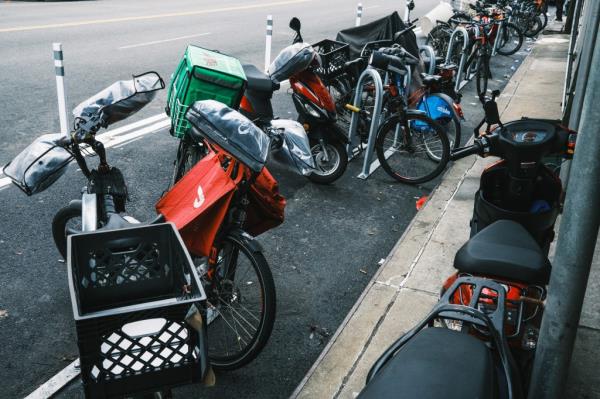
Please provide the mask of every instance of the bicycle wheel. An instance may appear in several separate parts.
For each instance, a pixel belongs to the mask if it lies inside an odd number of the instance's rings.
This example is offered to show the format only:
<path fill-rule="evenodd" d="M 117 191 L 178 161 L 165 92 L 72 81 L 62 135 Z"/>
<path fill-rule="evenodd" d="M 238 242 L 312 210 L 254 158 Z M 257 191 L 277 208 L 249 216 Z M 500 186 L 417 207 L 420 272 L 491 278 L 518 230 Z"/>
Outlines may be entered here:
<path fill-rule="evenodd" d="M 498 42 L 497 51 L 499 54 L 507 56 L 515 53 L 521 48 L 523 41 L 523 34 L 519 28 L 515 24 L 508 22 L 502 26 L 502 30 L 500 34 L 496 39 L 500 42 Z"/>
<path fill-rule="evenodd" d="M 375 146 L 379 162 L 384 170 L 395 179 L 403 183 L 414 184 L 424 183 L 438 176 L 444 169 L 449 159 L 450 150 L 448 137 L 441 126 L 427 116 L 415 114 L 409 115 L 402 119 L 397 115 L 387 119 L 379 129 Z"/>
<path fill-rule="evenodd" d="M 208 268 L 205 263 L 199 266 L 205 290 L 207 294 L 207 323 L 209 360 L 216 370 L 231 370 L 240 368 L 255 359 L 267 343 L 272 331 L 276 313 L 276 294 L 272 275 L 266 260 L 261 252 L 254 249 L 242 239 L 234 236 L 228 236 L 220 245 L 217 263 L 207 274 Z"/>
<path fill-rule="evenodd" d="M 189 139 L 185 138 L 180 140 L 180 142 L 177 153 L 177 157 L 174 163 L 174 168 L 171 182 L 171 186 L 178 182 L 205 154 L 205 148 L 200 144 L 191 142 Z"/>
<path fill-rule="evenodd" d="M 477 94 L 482 102 L 487 92 L 488 81 L 489 77 L 489 57 L 484 54 L 479 57 L 478 62 L 478 66 L 476 74 L 476 84 Z"/>
<path fill-rule="evenodd" d="M 460 147 L 461 135 L 461 125 L 459 120 L 455 118 L 451 117 L 449 118 L 444 118 L 436 120 L 446 133 L 449 141 L 449 146 L 451 150 L 456 149 Z"/>
<path fill-rule="evenodd" d="M 432 46 L 437 56 L 446 57 L 450 38 L 451 36 L 451 30 L 448 26 L 442 25 L 437 25 L 431 30 L 426 39 L 426 45 Z"/>

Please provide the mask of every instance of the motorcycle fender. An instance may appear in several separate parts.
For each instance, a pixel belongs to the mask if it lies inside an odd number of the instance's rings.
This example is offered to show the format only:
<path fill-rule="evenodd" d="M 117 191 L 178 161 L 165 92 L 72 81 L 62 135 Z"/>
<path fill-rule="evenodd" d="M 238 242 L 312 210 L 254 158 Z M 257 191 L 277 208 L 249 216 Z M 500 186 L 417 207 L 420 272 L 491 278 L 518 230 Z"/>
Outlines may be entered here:
<path fill-rule="evenodd" d="M 422 116 L 427 116 L 427 114 L 425 111 L 418 109 L 409 109 L 407 110 L 406 111 L 406 115 L 409 116 L 413 116 L 417 115 Z"/>
<path fill-rule="evenodd" d="M 263 248 L 256 239 L 246 232 L 240 229 L 237 229 L 230 232 L 229 235 L 231 238 L 239 242 L 246 244 L 248 248 L 250 248 L 252 252 L 263 252 Z"/>
<path fill-rule="evenodd" d="M 322 139 L 330 141 L 338 141 L 344 144 L 348 144 L 349 140 L 346 132 L 342 129 L 335 123 L 329 124 L 322 124 L 317 127 L 310 130 L 309 135 L 313 140 L 318 140 Z"/>

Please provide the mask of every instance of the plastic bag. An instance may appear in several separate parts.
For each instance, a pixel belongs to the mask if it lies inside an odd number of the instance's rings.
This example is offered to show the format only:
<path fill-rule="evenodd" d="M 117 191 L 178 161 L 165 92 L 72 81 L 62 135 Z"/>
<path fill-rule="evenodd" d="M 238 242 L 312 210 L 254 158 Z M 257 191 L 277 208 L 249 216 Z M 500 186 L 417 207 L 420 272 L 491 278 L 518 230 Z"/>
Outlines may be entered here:
<path fill-rule="evenodd" d="M 274 157 L 281 162 L 290 166 L 293 170 L 302 175 L 307 175 L 314 171 L 315 167 L 314 159 L 312 155 L 308 138 L 303 126 L 296 121 L 279 119 L 271 121 L 271 126 L 279 131 L 282 139 L 282 144 L 281 148 L 274 152 Z"/>
<path fill-rule="evenodd" d="M 93 116 L 102 113 L 104 122 L 108 125 L 115 123 L 128 117 L 140 110 L 154 98 L 157 90 L 163 89 L 165 86 L 161 77 L 155 72 L 149 72 L 139 75 L 134 75 L 131 80 L 121 81 L 116 82 L 107 88 L 81 103 L 73 110 L 73 115 L 77 118 L 87 120 Z"/>
<path fill-rule="evenodd" d="M 186 114 L 186 117 L 190 122 L 202 135 L 246 165 L 255 172 L 259 172 L 263 168 L 268 156 L 270 147 L 270 138 L 247 118 L 238 112 L 219 102 L 212 100 L 196 101 Z"/>
<path fill-rule="evenodd" d="M 272 79 L 280 82 L 301 71 L 305 70 L 311 63 L 315 57 L 319 57 L 318 54 L 310 44 L 306 43 L 296 43 L 283 49 L 269 67 L 269 73 Z"/>
<path fill-rule="evenodd" d="M 68 165 L 73 157 L 68 150 L 57 144 L 65 136 L 59 133 L 57 134 L 47 134 L 38 138 L 20 153 L 3 168 L 3 173 L 7 176 L 22 190 L 28 195 L 32 195 L 44 191 L 49 187 L 65 173 L 67 164 Z"/>

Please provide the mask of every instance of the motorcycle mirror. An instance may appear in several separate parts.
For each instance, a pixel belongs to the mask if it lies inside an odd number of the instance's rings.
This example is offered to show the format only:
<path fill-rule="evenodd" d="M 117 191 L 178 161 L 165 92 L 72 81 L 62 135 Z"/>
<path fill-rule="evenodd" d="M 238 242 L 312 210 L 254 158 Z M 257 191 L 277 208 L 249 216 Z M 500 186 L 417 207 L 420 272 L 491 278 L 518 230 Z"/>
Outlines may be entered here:
<path fill-rule="evenodd" d="M 289 27 L 293 30 L 297 32 L 299 32 L 301 28 L 301 23 L 299 19 L 295 17 L 294 17 L 290 20 L 289 25 Z"/>
<path fill-rule="evenodd" d="M 414 1 L 412 0 L 408 2 L 407 5 L 408 10 L 410 11 L 414 10 L 415 6 Z"/>
<path fill-rule="evenodd" d="M 485 116 L 485 120 L 489 127 L 490 125 L 499 124 L 501 125 L 499 113 L 497 104 L 495 100 L 495 93 L 493 93 L 493 97 L 484 102 L 484 106 Z"/>

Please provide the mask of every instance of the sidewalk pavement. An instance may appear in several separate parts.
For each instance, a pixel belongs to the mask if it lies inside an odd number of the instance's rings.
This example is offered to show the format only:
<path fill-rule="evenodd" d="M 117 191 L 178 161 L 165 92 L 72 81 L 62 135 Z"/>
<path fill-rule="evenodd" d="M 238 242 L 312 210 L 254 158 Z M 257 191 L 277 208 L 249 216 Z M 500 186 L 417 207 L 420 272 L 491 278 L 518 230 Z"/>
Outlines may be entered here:
<path fill-rule="evenodd" d="M 452 263 L 456 252 L 469 239 L 469 222 L 472 213 L 474 196 L 482 170 L 494 160 L 471 157 L 454 163 L 430 198 L 427 204 L 420 210 L 320 356 L 293 394 L 293 398 L 320 399 L 331 398 L 354 399 L 363 387 L 368 370 L 381 353 L 393 342 L 423 318 L 437 301 L 440 289 L 445 279 L 453 273 Z M 568 35 L 549 34 L 541 36 L 498 100 L 502 120 L 507 121 L 525 116 L 560 119 L 562 93 L 568 47 Z M 597 372 L 597 363 L 600 353 L 600 315 L 598 311 L 600 282 L 600 247 L 597 246 L 595 259 L 588 287 L 569 379 L 569 398 L 600 398 L 600 376 Z"/>

